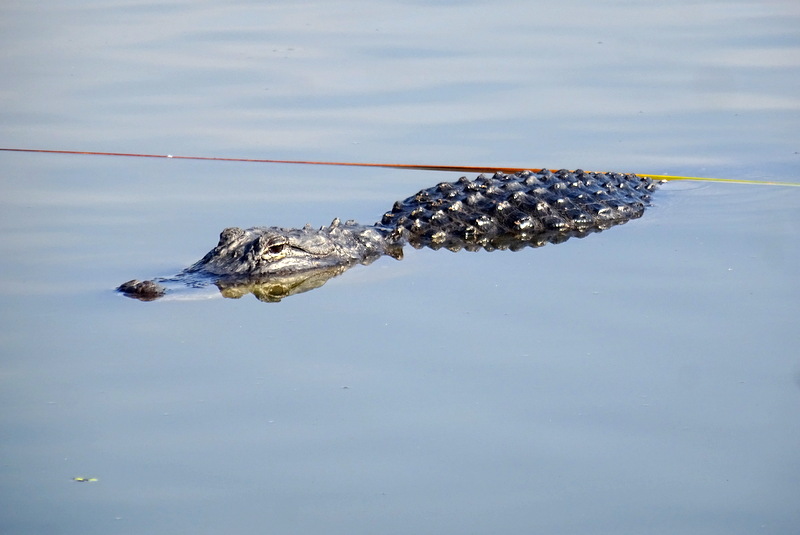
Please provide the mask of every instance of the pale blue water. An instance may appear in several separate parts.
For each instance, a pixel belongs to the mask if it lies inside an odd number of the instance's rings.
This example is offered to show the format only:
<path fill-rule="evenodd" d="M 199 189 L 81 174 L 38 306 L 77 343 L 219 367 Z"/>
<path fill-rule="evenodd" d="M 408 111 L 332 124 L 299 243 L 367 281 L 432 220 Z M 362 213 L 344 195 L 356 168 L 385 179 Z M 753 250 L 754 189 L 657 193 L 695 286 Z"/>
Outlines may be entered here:
<path fill-rule="evenodd" d="M 800 414 L 798 188 L 699 183 L 667 184 L 643 218 L 599 235 L 521 252 L 467 253 L 409 249 L 401 262 L 388 258 L 349 271 L 320 289 L 273 304 L 220 298 L 139 303 L 112 291 L 124 280 L 173 274 L 208 252 L 225 226 L 327 224 L 335 216 L 371 224 L 397 200 L 458 173 L 0 153 L 0 438 L 0 530 L 4 533 L 636 533 L 797 533 L 800 525 Z M 291 159 L 576 168 L 800 182 L 800 10 L 794 2 L 372 2 L 323 3 L 93 2 L 4 3 L 0 10 L 0 146 Z"/>

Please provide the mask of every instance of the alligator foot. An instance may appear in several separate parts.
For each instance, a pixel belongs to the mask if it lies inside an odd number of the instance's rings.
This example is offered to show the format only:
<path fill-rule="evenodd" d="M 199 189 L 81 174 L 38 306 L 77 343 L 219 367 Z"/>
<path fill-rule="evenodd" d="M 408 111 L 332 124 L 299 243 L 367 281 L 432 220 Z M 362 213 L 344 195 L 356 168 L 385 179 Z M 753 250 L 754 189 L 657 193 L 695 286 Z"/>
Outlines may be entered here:
<path fill-rule="evenodd" d="M 120 285 L 117 290 L 126 296 L 144 301 L 153 301 L 163 296 L 166 292 L 166 288 L 152 280 L 142 281 L 134 279 Z"/>

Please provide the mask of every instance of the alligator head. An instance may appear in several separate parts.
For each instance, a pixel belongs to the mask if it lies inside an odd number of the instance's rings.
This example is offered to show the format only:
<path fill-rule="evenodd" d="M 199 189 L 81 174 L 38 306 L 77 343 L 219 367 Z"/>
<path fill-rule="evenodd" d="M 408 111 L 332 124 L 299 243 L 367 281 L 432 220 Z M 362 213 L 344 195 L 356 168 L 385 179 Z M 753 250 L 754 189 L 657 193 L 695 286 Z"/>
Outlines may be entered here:
<path fill-rule="evenodd" d="M 227 228 L 221 232 L 219 243 L 200 260 L 174 277 L 146 281 L 130 280 L 117 289 L 127 296 L 147 301 L 157 299 L 167 292 L 166 283 L 178 282 L 192 286 L 203 286 L 213 282 L 226 297 L 237 297 L 249 292 L 257 295 L 282 297 L 310 289 L 308 283 L 302 285 L 297 281 L 314 281 L 311 287 L 319 287 L 330 278 L 357 264 L 368 264 L 386 254 L 398 259 L 402 258 L 403 232 L 379 226 L 364 226 L 351 221 L 344 223 L 335 218 L 330 226 L 315 229 L 308 225 L 299 229 L 275 227 L 258 227 L 247 229 L 235 227 Z"/>

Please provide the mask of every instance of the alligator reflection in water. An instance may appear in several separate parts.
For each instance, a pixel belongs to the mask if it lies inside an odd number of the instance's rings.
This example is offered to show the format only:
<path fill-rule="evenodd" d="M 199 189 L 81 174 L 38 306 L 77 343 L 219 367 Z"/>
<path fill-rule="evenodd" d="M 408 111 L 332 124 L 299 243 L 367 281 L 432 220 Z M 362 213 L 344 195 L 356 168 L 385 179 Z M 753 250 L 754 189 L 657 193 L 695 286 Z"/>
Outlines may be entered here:
<path fill-rule="evenodd" d="M 221 233 L 218 245 L 199 261 L 175 276 L 147 281 L 130 280 L 117 288 L 127 296 L 147 301 L 166 295 L 170 284 L 194 288 L 215 284 L 223 296 L 237 298 L 252 292 L 259 300 L 272 302 L 319 287 L 356 264 L 368 264 L 385 254 L 400 259 L 404 245 L 453 250 L 515 250 L 562 242 L 572 237 L 583 237 L 642 216 L 658 183 L 633 174 L 599 173 L 561 170 L 555 173 L 547 171 L 479 176 L 473 181 L 463 177 L 454 183 L 441 183 L 395 204 L 379 223 L 369 226 L 334 220 L 329 227 L 293 229 L 276 227 L 228 228 Z"/>

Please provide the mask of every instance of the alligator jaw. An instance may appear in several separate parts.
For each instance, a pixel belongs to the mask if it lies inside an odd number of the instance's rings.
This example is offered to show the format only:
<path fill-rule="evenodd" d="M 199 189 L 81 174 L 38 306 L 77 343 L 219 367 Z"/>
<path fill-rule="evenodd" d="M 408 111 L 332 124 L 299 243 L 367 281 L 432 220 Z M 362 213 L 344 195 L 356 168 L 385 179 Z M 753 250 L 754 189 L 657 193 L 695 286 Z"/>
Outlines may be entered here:
<path fill-rule="evenodd" d="M 281 276 L 273 277 L 266 280 L 240 283 L 219 280 L 215 283 L 221 295 L 226 298 L 237 299 L 251 293 L 261 302 L 280 302 L 283 298 L 302 293 L 321 287 L 330 279 L 335 277 L 347 270 L 349 266 L 336 266 L 331 268 L 320 268 L 315 270 Z"/>

